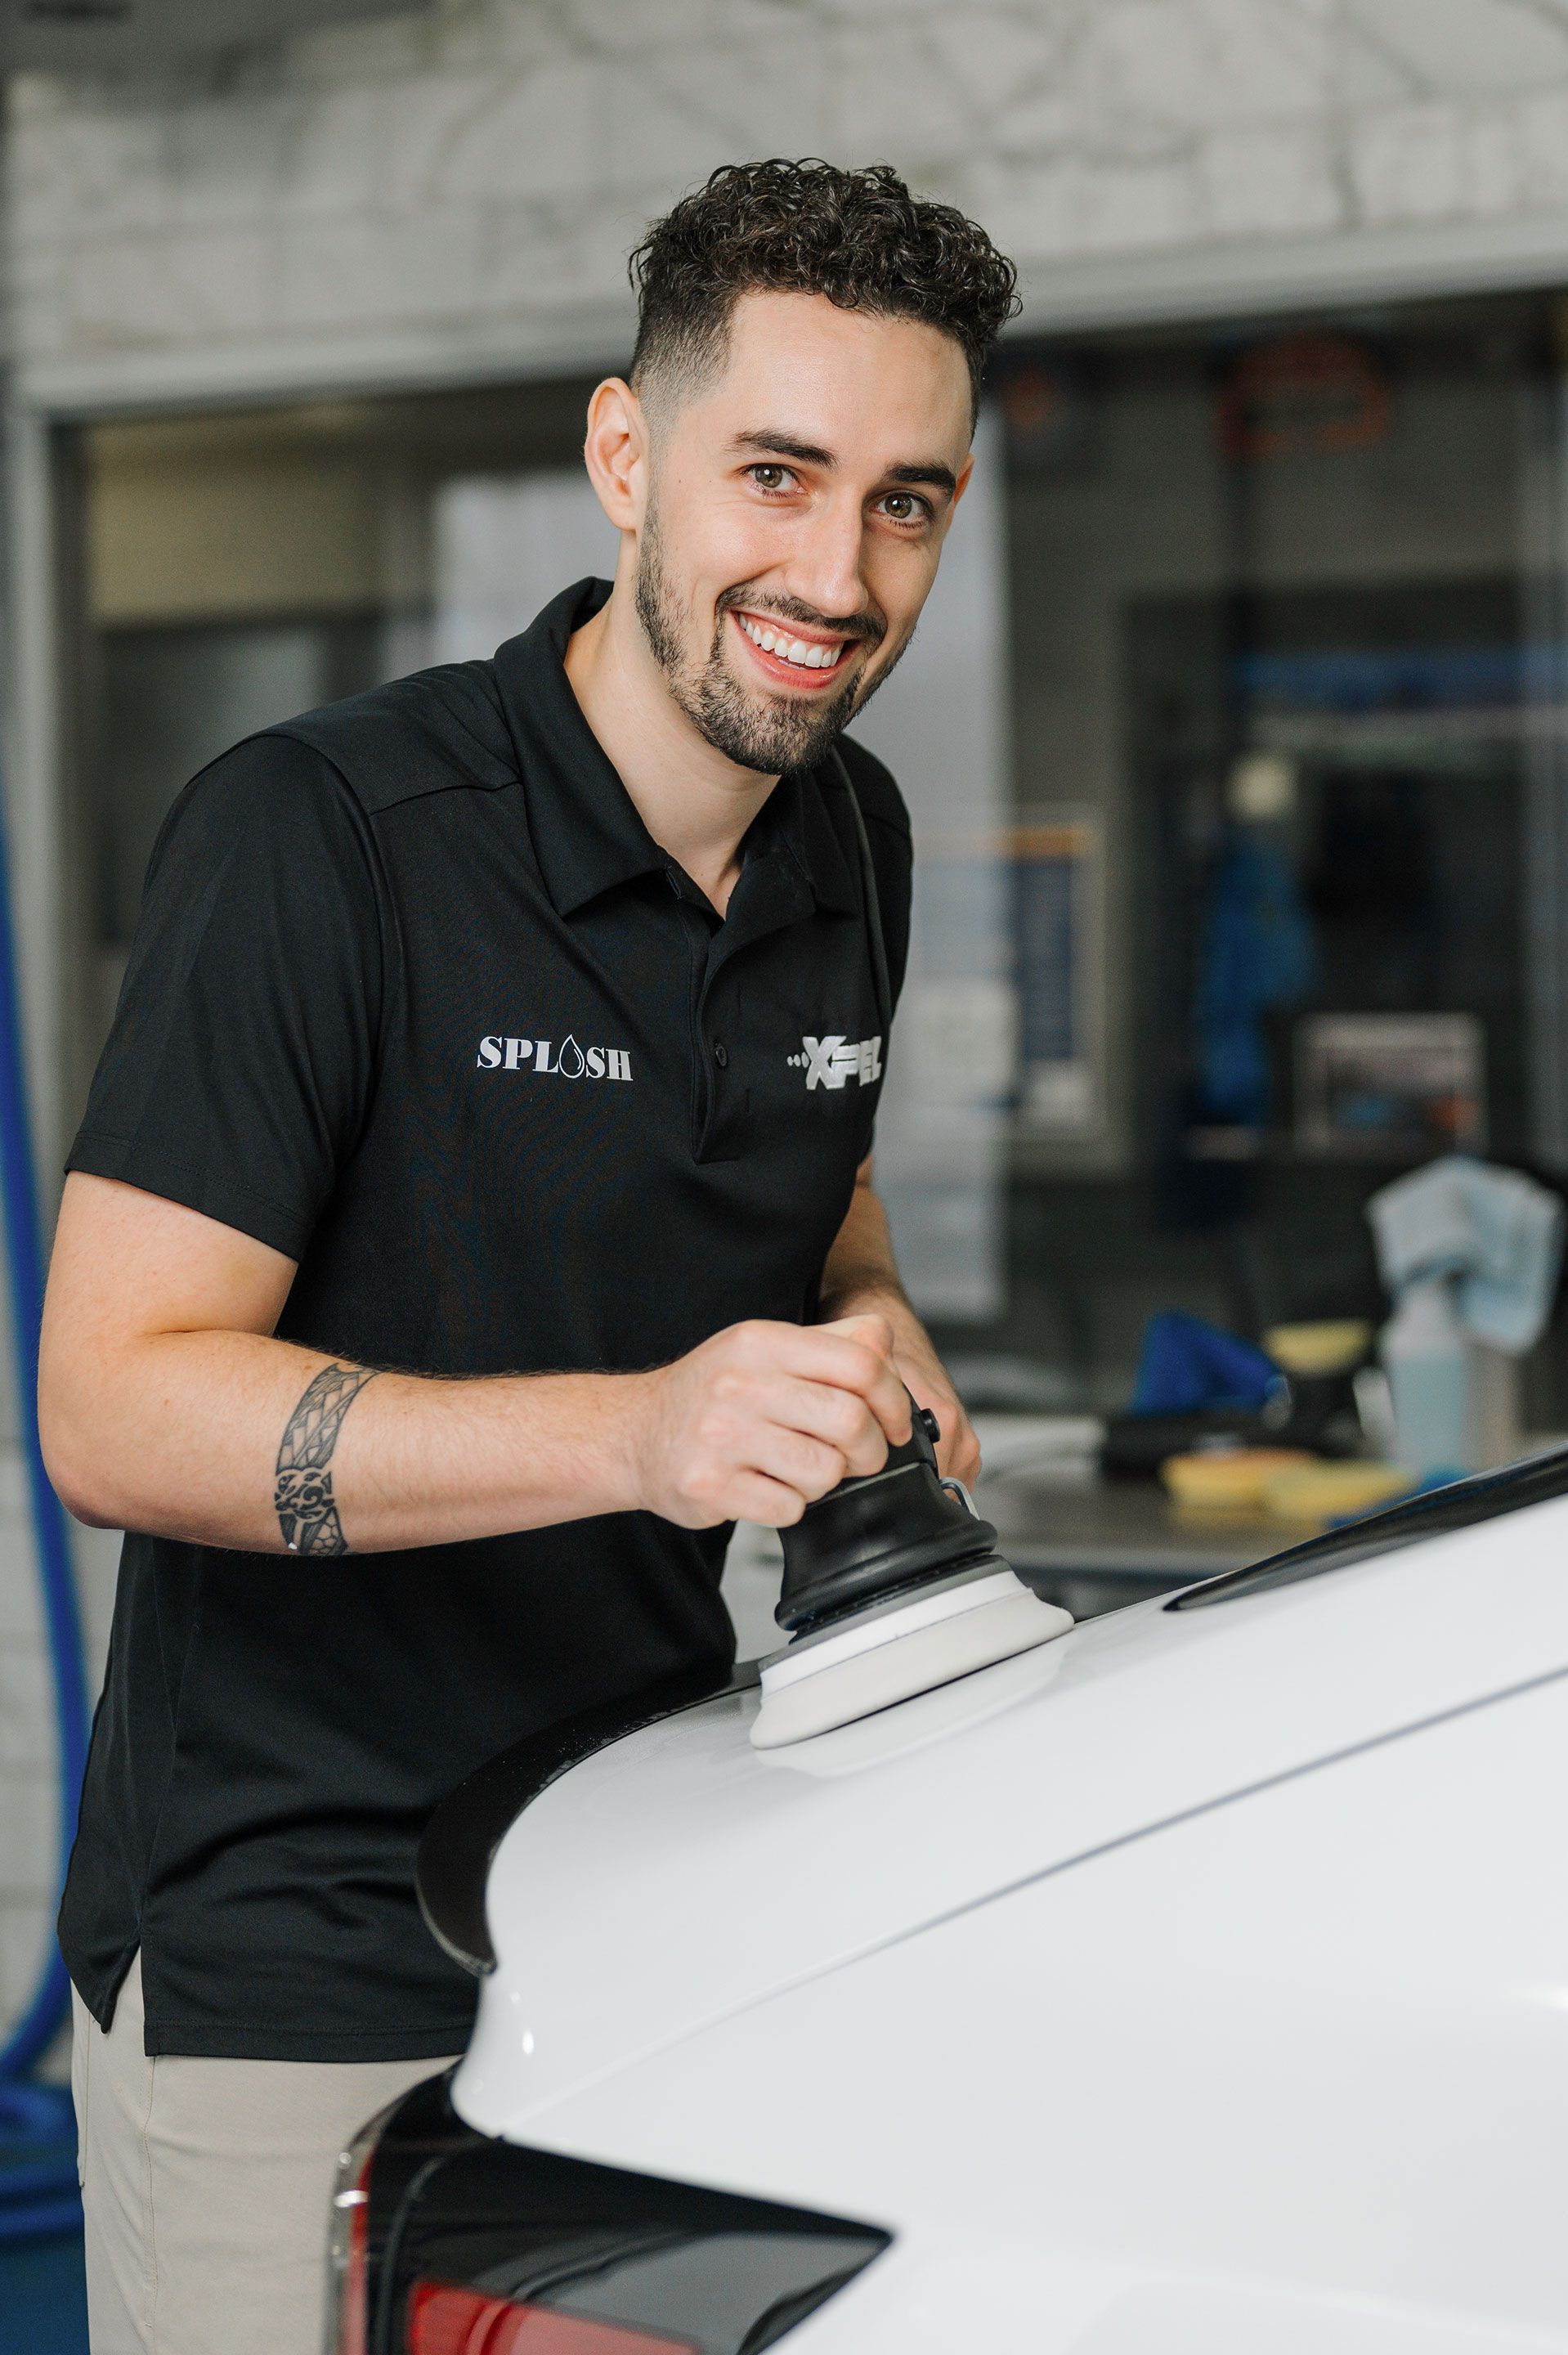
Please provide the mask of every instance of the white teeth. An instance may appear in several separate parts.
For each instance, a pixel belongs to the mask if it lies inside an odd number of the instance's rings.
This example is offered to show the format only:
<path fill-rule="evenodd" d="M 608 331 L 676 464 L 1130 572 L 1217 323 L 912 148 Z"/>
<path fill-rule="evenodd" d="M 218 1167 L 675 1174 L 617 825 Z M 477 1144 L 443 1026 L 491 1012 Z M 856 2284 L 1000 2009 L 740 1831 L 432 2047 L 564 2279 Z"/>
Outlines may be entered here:
<path fill-rule="evenodd" d="M 836 645 L 808 643 L 762 626 L 747 617 L 739 616 L 741 626 L 751 640 L 762 650 L 802 667 L 821 669 L 834 666 L 842 649 Z"/>

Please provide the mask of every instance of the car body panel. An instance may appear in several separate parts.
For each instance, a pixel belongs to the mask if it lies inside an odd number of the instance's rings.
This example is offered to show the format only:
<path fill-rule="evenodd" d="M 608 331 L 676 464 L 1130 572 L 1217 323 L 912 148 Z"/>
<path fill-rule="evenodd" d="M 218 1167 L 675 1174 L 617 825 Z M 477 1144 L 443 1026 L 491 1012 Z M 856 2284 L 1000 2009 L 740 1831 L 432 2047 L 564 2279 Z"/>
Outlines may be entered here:
<path fill-rule="evenodd" d="M 577 1764 L 527 1808 L 501 1843 L 491 1870 L 486 1910 L 499 1966 L 482 1985 L 476 2034 L 453 2085 L 458 2112 L 481 2131 L 529 2140 L 567 2097 L 725 2019 L 974 1905 L 980 1899 L 1181 1820 L 1225 1798 L 1568 1666 L 1568 1498 L 1563 1497 L 1295 1584 L 1181 1614 L 1147 1604 L 1088 1624 L 1037 1651 L 791 1749 L 758 1754 L 746 1739 L 756 1695 L 729 1695 L 649 1728 Z"/>
<path fill-rule="evenodd" d="M 983 2349 L 985 2355 L 1563 2355 L 1568 2335 L 1504 2322 L 1495 2317 L 1459 2317 L 1295 2285 L 1246 2282 L 1150 2268 L 1138 2273 L 1060 2253 L 1026 2254 L 1001 2240 L 942 2235 L 896 2243 L 876 2266 L 790 2336 L 789 2355 L 954 2355 L 954 2350 Z"/>
<path fill-rule="evenodd" d="M 801 2355 L 934 2355 L 969 2342 L 997 2355 L 1195 2355 L 1326 2349 L 1410 2355 L 1568 2344 L 1568 1672 L 1299 1773 L 1101 1852 L 746 2009 L 534 2115 L 535 2144 L 829 2208 L 896 2228 L 895 2249 L 798 2334 Z M 953 2334 L 967 2280 L 971 2335 Z"/>

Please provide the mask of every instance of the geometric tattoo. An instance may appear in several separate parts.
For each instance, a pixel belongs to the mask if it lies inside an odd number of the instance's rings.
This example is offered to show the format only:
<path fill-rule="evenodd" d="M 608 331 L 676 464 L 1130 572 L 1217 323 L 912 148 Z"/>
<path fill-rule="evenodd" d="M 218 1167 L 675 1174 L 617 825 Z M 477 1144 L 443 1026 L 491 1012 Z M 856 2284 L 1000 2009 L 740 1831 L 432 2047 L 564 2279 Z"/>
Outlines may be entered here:
<path fill-rule="evenodd" d="M 274 1503 L 287 1550 L 296 1553 L 338 1555 L 348 1551 L 334 1495 L 329 1464 L 345 1412 L 359 1391 L 375 1377 L 373 1370 L 332 1365 L 323 1369 L 306 1388 L 285 1429 L 277 1462 Z"/>

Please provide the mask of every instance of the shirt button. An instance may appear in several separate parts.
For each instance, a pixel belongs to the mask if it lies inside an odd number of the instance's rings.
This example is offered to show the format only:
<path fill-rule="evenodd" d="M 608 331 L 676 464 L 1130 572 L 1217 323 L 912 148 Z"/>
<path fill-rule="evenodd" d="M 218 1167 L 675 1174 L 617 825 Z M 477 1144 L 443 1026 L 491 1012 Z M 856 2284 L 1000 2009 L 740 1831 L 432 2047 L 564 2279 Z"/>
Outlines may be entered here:
<path fill-rule="evenodd" d="M 726 1069 L 729 1060 L 727 1049 L 722 1041 L 715 1041 L 713 1048 L 714 1060 L 720 1069 Z"/>

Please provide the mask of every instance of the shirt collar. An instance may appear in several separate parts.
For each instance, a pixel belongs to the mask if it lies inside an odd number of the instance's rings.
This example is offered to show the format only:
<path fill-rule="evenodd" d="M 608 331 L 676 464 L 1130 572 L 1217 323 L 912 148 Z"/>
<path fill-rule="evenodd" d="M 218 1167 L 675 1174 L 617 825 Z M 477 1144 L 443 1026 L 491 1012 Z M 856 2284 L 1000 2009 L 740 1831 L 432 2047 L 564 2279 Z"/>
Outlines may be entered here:
<path fill-rule="evenodd" d="M 565 656 L 569 635 L 600 610 L 610 595 L 610 583 L 588 578 L 562 591 L 544 608 L 527 630 L 499 647 L 493 674 L 525 785 L 529 832 L 546 890 L 558 913 L 568 917 L 604 891 L 669 867 L 669 857 L 653 840 L 613 766 L 589 727 L 566 673 Z M 747 862 L 781 852 L 800 870 L 818 904 L 848 914 L 858 905 L 853 879 L 825 797 L 836 788 L 818 771 L 785 774 L 752 824 L 746 843 Z"/>
<path fill-rule="evenodd" d="M 526 631 L 503 644 L 493 657 L 496 682 L 525 787 L 529 833 L 547 891 L 557 912 L 567 917 L 600 893 L 648 872 L 662 872 L 669 861 L 648 832 L 615 769 L 589 728 L 565 671 L 565 654 L 570 634 L 600 610 L 611 592 L 609 582 L 589 579 L 574 584 L 547 603 Z"/>

